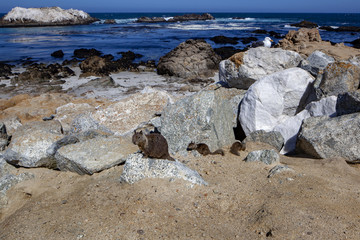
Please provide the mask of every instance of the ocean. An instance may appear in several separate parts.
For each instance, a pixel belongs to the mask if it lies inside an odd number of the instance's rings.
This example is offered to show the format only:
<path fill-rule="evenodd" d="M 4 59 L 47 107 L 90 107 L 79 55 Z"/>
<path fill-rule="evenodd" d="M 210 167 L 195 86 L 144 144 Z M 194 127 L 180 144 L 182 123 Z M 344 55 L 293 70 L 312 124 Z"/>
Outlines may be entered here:
<path fill-rule="evenodd" d="M 314 22 L 321 26 L 360 26 L 360 14 L 338 14 L 258 13 L 210 13 L 217 19 L 208 21 L 196 21 L 169 23 L 135 23 L 136 19 L 142 16 L 156 17 L 171 17 L 185 13 L 90 13 L 90 15 L 101 20 L 90 25 L 55 27 L 9 28 L 0 28 L 0 61 L 16 64 L 29 58 L 35 61 L 50 63 L 63 61 L 50 57 L 51 52 L 62 50 L 65 54 L 64 59 L 71 59 L 75 49 L 82 48 L 94 48 L 101 51 L 105 54 L 111 54 L 118 58 L 122 56 L 118 52 L 131 51 L 144 56 L 137 61 L 157 60 L 174 48 L 180 43 L 191 38 L 195 39 L 203 38 L 214 48 L 229 46 L 240 48 L 247 47 L 239 41 L 238 45 L 222 44 L 216 44 L 209 38 L 220 35 L 243 38 L 255 37 L 261 40 L 267 35 L 253 33 L 254 30 L 261 29 L 275 32 L 285 35 L 290 30 L 298 29 L 289 25 L 305 20 Z M 343 42 L 347 43 L 360 38 L 360 33 L 343 32 L 339 33 L 320 30 L 322 40 L 331 41 L 337 43 Z M 107 19 L 115 19 L 117 24 L 102 24 Z M 243 19 L 232 19 L 237 16 Z M 272 38 L 276 42 L 281 39 Z"/>

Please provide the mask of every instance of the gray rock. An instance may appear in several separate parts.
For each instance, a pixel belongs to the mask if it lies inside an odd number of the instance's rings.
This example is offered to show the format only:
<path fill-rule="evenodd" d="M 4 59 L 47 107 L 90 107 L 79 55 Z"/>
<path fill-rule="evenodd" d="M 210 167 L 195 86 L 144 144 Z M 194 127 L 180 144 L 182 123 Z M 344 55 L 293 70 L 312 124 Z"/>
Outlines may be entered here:
<path fill-rule="evenodd" d="M 54 159 L 46 153 L 46 150 L 55 142 L 63 138 L 62 130 L 61 125 L 58 121 L 42 121 L 40 122 L 31 122 L 24 125 L 18 128 L 17 130 L 12 136 L 11 142 L 4 154 L 5 160 L 9 163 L 16 166 L 31 167 L 43 167 L 54 168 L 55 164 Z"/>
<path fill-rule="evenodd" d="M 314 76 L 317 76 L 320 71 L 321 74 L 323 69 L 324 70 L 327 66 L 329 64 L 335 62 L 335 59 L 331 57 L 320 51 L 314 51 L 307 59 L 307 60 L 302 61 L 300 65 L 301 68 L 309 72 Z"/>
<path fill-rule="evenodd" d="M 280 160 L 279 154 L 274 150 L 272 149 L 270 150 L 259 150 L 250 152 L 245 159 L 246 162 L 262 162 L 268 165 L 281 161 Z"/>
<path fill-rule="evenodd" d="M 28 173 L 22 173 L 18 175 L 8 174 L 1 176 L 0 174 L 0 209 L 5 207 L 8 203 L 8 199 L 6 195 L 6 193 L 10 188 L 23 181 L 29 180 L 33 178 L 34 178 L 34 174 Z"/>
<path fill-rule="evenodd" d="M 62 171 L 71 171 L 80 174 L 92 174 L 112 167 L 123 163 L 128 155 L 137 151 L 139 149 L 129 141 L 131 140 L 126 141 L 124 138 L 116 137 L 104 137 L 100 136 L 85 141 L 81 141 L 77 143 L 64 146 L 57 150 L 55 157 L 57 163 L 57 167 Z"/>
<path fill-rule="evenodd" d="M 277 174 L 288 171 L 293 172 L 295 171 L 289 167 L 285 165 L 277 165 L 274 167 L 269 171 L 268 178 L 270 178 Z"/>
<path fill-rule="evenodd" d="M 284 139 L 281 133 L 277 131 L 271 131 L 267 132 L 263 130 L 259 130 L 252 132 L 245 138 L 243 142 L 246 144 L 248 142 L 261 142 L 266 143 L 274 147 L 278 151 L 280 151 L 284 144 Z"/>
<path fill-rule="evenodd" d="M 22 125 L 19 118 L 17 117 L 10 117 L 2 119 L 2 122 L 5 124 L 7 133 L 8 135 L 12 135 L 17 129 L 18 128 Z"/>
<path fill-rule="evenodd" d="M 360 112 L 360 92 L 358 91 L 354 92 L 347 92 L 343 94 L 339 94 L 337 100 L 336 107 L 336 111 L 338 116 L 346 114 L 357 113 L 355 112 Z"/>
<path fill-rule="evenodd" d="M 53 143 L 46 151 L 47 154 L 53 156 L 56 154 L 57 150 L 64 146 L 71 144 L 74 144 L 80 141 L 79 138 L 73 135 L 69 135 Z"/>
<path fill-rule="evenodd" d="M 360 143 L 360 113 L 352 113 L 354 114 L 349 114 L 331 118 L 325 116 L 321 117 L 312 117 L 304 120 L 299 134 L 297 138 L 297 144 L 296 146 L 298 151 L 306 153 L 316 158 L 326 158 L 341 157 L 345 159 L 349 162 L 360 162 L 360 148 L 358 147 Z"/>
<path fill-rule="evenodd" d="M 300 55 L 293 51 L 284 50 L 279 48 L 271 48 L 259 47 L 257 48 L 252 48 L 243 54 L 235 55 L 231 58 L 233 61 L 229 60 L 225 60 L 220 63 L 219 76 L 219 80 L 228 83 L 229 86 L 241 89 L 247 89 L 256 81 L 270 74 L 294 67 L 298 66 L 302 59 Z M 234 62 L 241 65 L 237 66 Z"/>
<path fill-rule="evenodd" d="M 190 142 L 203 143 L 207 144 L 212 152 L 218 149 L 232 144 L 235 140 L 233 129 L 233 110 L 229 103 L 231 96 L 228 95 L 227 91 L 221 89 L 213 91 L 203 91 L 188 97 L 184 98 L 165 108 L 161 117 L 161 132 L 168 142 L 170 155 L 179 152 L 185 155 L 187 154 L 186 149 Z"/>
<path fill-rule="evenodd" d="M 343 93 L 356 91 L 359 87 L 360 79 L 360 68 L 350 63 L 346 62 L 335 62 L 328 65 L 324 70 L 321 81 L 319 85 L 319 89 L 317 89 L 318 98 L 325 96 L 332 96 L 332 95 L 336 96 Z"/>
<path fill-rule="evenodd" d="M 104 126 L 100 125 L 93 117 L 88 114 L 80 114 L 74 119 L 71 125 L 71 131 L 72 133 L 76 133 L 85 132 L 91 130 L 99 130 L 107 133 L 112 134 L 112 133 L 109 129 Z"/>
<path fill-rule="evenodd" d="M 196 171 L 190 169 L 181 163 L 177 161 L 170 161 L 166 160 L 156 159 L 143 158 L 142 154 L 132 154 L 128 157 L 124 166 L 124 170 L 120 177 L 120 181 L 132 184 L 141 180 L 145 178 L 168 178 L 172 179 L 177 178 L 185 180 L 191 182 L 192 184 L 205 185 L 209 185 L 201 177 Z"/>
<path fill-rule="evenodd" d="M 175 76 L 188 79 L 210 77 L 214 76 L 214 74 L 218 69 L 219 62 L 221 61 L 221 57 L 216 54 L 210 45 L 204 40 L 194 40 L 190 39 L 178 45 L 175 49 L 168 53 L 164 56 L 160 58 L 157 68 L 157 72 L 162 75 L 166 74 L 170 76 Z"/>
<path fill-rule="evenodd" d="M 4 123 L 0 122 L 0 151 L 4 151 L 7 146 L 9 143 L 9 136 L 7 134 L 6 127 Z"/>

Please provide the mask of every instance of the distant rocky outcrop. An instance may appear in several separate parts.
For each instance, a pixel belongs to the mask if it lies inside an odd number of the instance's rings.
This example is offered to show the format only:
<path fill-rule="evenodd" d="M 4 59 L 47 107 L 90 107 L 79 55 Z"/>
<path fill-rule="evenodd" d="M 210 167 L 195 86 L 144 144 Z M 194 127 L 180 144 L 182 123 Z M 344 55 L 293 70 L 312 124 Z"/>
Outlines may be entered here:
<path fill-rule="evenodd" d="M 222 35 L 218 35 L 220 36 L 216 36 L 209 39 L 215 43 L 220 44 L 231 44 L 236 45 L 238 42 L 239 38 L 235 37 L 227 37 Z"/>
<path fill-rule="evenodd" d="M 83 11 L 79 10 L 71 9 L 65 10 L 58 7 L 31 8 L 30 8 L 15 7 L 0 20 L 0 27 L 24 27 L 47 26 L 77 25 L 89 24 L 99 20 L 92 17 L 88 14 Z"/>
<path fill-rule="evenodd" d="M 298 23 L 294 23 L 289 25 L 292 26 L 302 28 L 317 28 L 318 26 L 318 24 L 308 21 L 304 20 Z"/>
<path fill-rule="evenodd" d="M 160 58 L 157 68 L 158 74 L 165 75 L 165 74 L 178 77 L 190 79 L 197 78 L 212 77 L 218 69 L 218 65 L 222 58 L 216 54 L 210 45 L 206 41 L 201 39 L 197 40 L 190 39 L 180 44 L 174 49 L 168 53 L 164 56 Z"/>
<path fill-rule="evenodd" d="M 175 16 L 171 18 L 157 17 L 141 17 L 136 20 L 136 22 L 141 23 L 149 23 L 168 22 L 180 22 L 185 21 L 204 20 L 213 20 L 215 19 L 212 15 L 208 13 L 203 13 L 205 14 L 188 14 Z"/>
<path fill-rule="evenodd" d="M 321 26 L 320 29 L 322 30 L 338 32 L 360 32 L 360 27 L 358 26 L 341 26 L 337 27 L 325 26 Z"/>

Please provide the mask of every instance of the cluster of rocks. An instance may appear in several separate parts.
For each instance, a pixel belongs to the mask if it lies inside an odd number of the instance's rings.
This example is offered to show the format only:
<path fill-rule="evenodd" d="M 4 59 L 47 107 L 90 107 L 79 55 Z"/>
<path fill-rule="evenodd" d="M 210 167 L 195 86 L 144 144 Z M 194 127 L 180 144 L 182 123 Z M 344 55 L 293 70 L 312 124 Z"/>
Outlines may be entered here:
<path fill-rule="evenodd" d="M 282 153 L 288 153 L 296 151 L 306 153 L 316 158 L 332 157 L 337 156 L 345 158 L 350 162 L 357 162 L 360 156 L 358 151 L 351 146 L 359 142 L 360 136 L 355 129 L 358 122 L 349 119 L 356 119 L 358 106 L 357 97 L 359 89 L 360 75 L 359 58 L 351 58 L 347 61 L 343 60 L 338 60 L 320 51 L 315 51 L 307 57 L 296 52 L 277 48 L 253 48 L 244 53 L 237 54 L 231 58 L 220 63 L 220 80 L 226 83 L 231 87 L 248 90 L 239 105 L 239 115 L 238 119 L 244 133 L 248 135 L 257 130 L 274 131 L 280 132 L 284 138 L 285 142 Z M 290 32 L 280 45 L 288 44 L 292 46 L 314 41 L 322 42 L 317 29 L 301 29 L 296 33 Z M 307 41 L 300 41 L 305 37 Z M 348 115 L 341 116 L 344 112 Z"/>
<path fill-rule="evenodd" d="M 83 11 L 71 9 L 65 10 L 58 7 L 29 8 L 15 7 L 8 13 L 0 19 L 0 27 L 26 27 L 49 26 L 77 25 L 89 24 L 95 22 L 100 20 L 92 17 Z"/>
<path fill-rule="evenodd" d="M 187 21 L 206 20 L 213 20 L 215 19 L 212 15 L 208 13 L 203 13 L 205 14 L 187 14 L 175 16 L 171 18 L 157 17 L 141 17 L 136 20 L 136 22 L 141 23 L 150 23 L 169 22 L 178 22 Z"/>
<path fill-rule="evenodd" d="M 314 51 L 308 55 L 285 49 L 260 47 L 236 54 L 229 59 L 220 62 L 220 57 L 215 54 L 209 44 L 202 40 L 188 40 L 180 45 L 160 60 L 158 67 L 158 72 L 185 78 L 195 78 L 211 76 L 220 64 L 220 84 L 211 85 L 199 92 L 176 101 L 165 92 L 154 90 L 136 94 L 117 102 L 102 107 L 81 103 L 68 103 L 57 107 L 54 115 L 41 121 L 34 121 L 14 126 L 8 119 L 1 126 L 1 156 L 6 162 L 15 166 L 28 167 L 44 167 L 83 174 L 92 174 L 117 165 L 125 163 L 121 181 L 133 183 L 147 177 L 176 178 L 184 179 L 194 184 L 207 184 L 197 173 L 177 161 L 150 159 L 144 159 L 130 139 L 132 132 L 140 126 L 148 126 L 160 132 L 167 140 L 169 152 L 172 156 L 179 154 L 185 156 L 190 143 L 205 143 L 211 152 L 232 145 L 237 138 L 245 143 L 256 141 L 265 143 L 273 147 L 267 150 L 250 152 L 246 158 L 248 162 L 259 161 L 271 165 L 278 164 L 269 172 L 269 178 L 280 171 L 292 171 L 286 166 L 279 165 L 279 152 L 286 153 L 298 152 L 305 153 L 315 158 L 341 157 L 352 163 L 359 163 L 360 150 L 356 147 L 360 142 L 360 134 L 358 130 L 360 115 L 360 59 L 355 57 L 345 61 L 321 51 Z M 290 48 L 302 43 L 300 39 L 305 39 L 305 45 L 314 42 L 322 43 L 317 29 L 300 29 L 297 33 L 290 32 L 281 44 Z M 96 74 L 101 74 L 109 70 L 104 67 L 111 58 L 91 49 L 88 54 L 80 53 L 84 60 L 81 67 L 85 72 L 86 66 L 93 58 L 95 65 L 100 64 Z M 122 53 L 124 58 L 132 59 L 137 55 L 130 53 Z M 11 133 L 5 130 L 12 127 Z M 45 118 L 50 115 L 47 111 Z"/>

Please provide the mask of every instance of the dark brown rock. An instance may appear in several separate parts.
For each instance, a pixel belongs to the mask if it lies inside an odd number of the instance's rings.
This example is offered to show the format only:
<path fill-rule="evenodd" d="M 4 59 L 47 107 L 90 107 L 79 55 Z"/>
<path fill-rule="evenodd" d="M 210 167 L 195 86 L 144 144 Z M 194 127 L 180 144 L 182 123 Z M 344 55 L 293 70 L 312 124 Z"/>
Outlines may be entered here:
<path fill-rule="evenodd" d="M 289 24 L 291 25 L 291 26 L 303 28 L 317 28 L 318 26 L 318 24 L 308 21 L 304 20 L 298 23 Z"/>
<path fill-rule="evenodd" d="M 104 24 L 116 24 L 116 21 L 113 19 L 106 19 L 104 22 Z"/>
<path fill-rule="evenodd" d="M 0 77 L 7 77 L 12 74 L 11 67 L 10 65 L 3 63 L 0 62 Z"/>
<path fill-rule="evenodd" d="M 218 70 L 218 65 L 221 60 L 221 57 L 217 55 L 210 45 L 205 41 L 200 39 L 196 40 L 190 39 L 180 44 L 174 49 L 170 52 L 164 56 L 160 58 L 157 68 L 158 74 L 165 75 L 175 76 L 183 78 L 194 78 L 209 77 L 213 76 L 215 71 Z"/>
<path fill-rule="evenodd" d="M 63 51 L 61 50 L 59 50 L 54 52 L 50 55 L 53 57 L 58 58 L 62 58 L 64 55 Z"/>
<path fill-rule="evenodd" d="M 341 32 L 360 32 L 360 27 L 356 26 L 341 26 L 337 28 L 334 28 L 330 26 L 324 26 L 320 27 L 320 29 L 328 31 Z"/>
<path fill-rule="evenodd" d="M 236 45 L 238 42 L 239 38 L 235 37 L 225 37 L 227 36 L 219 35 L 221 36 L 217 36 L 210 38 L 210 40 L 218 44 L 231 44 Z"/>
<path fill-rule="evenodd" d="M 80 48 L 82 49 L 78 49 L 74 50 L 74 57 L 79 58 L 85 58 L 93 56 L 100 56 L 102 53 L 99 51 L 93 48 L 92 49 L 88 49 Z"/>

